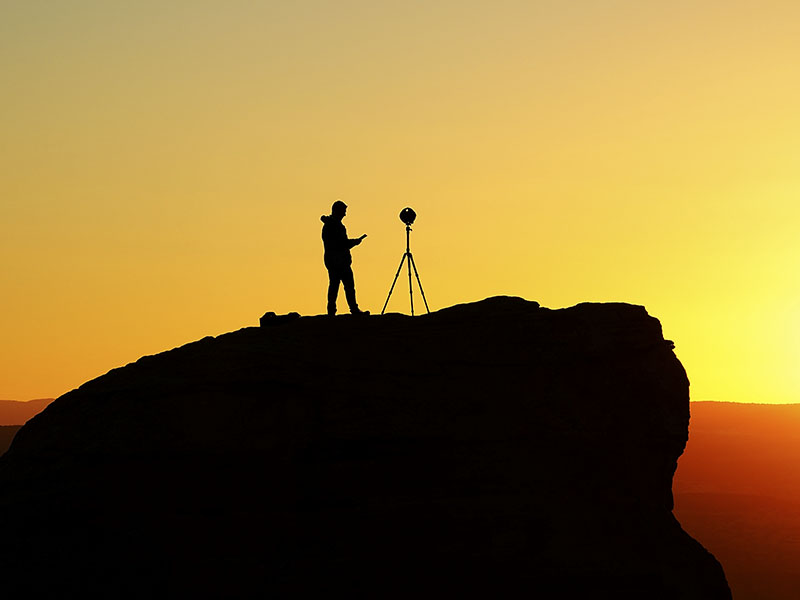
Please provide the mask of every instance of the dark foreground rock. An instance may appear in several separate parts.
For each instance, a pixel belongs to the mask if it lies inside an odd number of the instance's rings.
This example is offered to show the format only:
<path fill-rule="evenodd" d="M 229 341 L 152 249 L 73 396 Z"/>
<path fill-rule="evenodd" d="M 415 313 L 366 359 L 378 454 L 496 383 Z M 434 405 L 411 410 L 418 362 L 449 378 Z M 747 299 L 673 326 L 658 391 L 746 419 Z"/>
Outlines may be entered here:
<path fill-rule="evenodd" d="M 306 317 L 202 340 L 113 371 L 60 398 L 19 431 L 8 453 L 0 459 L 0 527 L 6 540 L 0 558 L 3 580 L 23 582 L 25 589 L 66 596 L 239 595 L 390 597 L 506 597 L 520 593 L 535 598 L 730 599 L 723 571 L 715 559 L 682 530 L 672 514 L 671 479 L 686 442 L 689 413 L 688 380 L 657 322 L 640 307 L 621 304 L 585 304 L 554 311 L 517 298 L 493 298 L 420 317 Z"/>

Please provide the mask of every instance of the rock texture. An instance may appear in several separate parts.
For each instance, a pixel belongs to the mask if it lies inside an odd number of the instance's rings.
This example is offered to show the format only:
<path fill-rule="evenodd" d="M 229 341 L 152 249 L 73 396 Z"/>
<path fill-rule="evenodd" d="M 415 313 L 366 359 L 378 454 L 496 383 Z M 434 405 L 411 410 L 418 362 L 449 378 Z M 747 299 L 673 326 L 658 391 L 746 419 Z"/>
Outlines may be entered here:
<path fill-rule="evenodd" d="M 641 307 L 622 304 L 588 304 L 552 311 L 518 298 L 497 297 L 415 318 L 405 316 L 265 319 L 263 325 L 204 340 L 117 369 L 60 398 L 21 429 L 0 464 L 0 526 L 13 541 L 0 560 L 32 589 L 109 597 L 171 593 L 231 596 L 270 592 L 280 597 L 345 593 L 352 597 L 504 596 L 681 599 L 731 598 L 722 569 L 713 557 L 683 531 L 672 514 L 671 480 L 688 435 L 688 378 L 656 321 Z M 24 564 L 37 555 L 35 572 Z"/>

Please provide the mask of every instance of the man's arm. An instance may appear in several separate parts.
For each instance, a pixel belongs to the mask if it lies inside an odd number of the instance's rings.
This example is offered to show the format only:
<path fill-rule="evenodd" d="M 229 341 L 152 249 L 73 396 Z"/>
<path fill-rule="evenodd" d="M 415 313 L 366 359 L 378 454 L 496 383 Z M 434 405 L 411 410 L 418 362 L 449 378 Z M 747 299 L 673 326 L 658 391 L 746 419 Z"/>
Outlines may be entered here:
<path fill-rule="evenodd" d="M 349 246 L 347 247 L 351 248 L 361 243 L 363 239 L 367 237 L 367 236 L 368 235 L 364 234 L 358 238 L 354 239 L 348 239 L 347 241 Z"/>

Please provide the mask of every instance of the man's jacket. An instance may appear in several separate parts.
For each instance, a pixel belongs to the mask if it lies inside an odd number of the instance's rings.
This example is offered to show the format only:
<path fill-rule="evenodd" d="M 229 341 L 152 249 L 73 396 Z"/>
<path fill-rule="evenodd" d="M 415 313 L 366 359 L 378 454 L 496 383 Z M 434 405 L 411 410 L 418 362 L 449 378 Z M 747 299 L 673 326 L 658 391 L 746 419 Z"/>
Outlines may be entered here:
<path fill-rule="evenodd" d="M 358 243 L 358 239 L 348 239 L 346 229 L 341 220 L 330 215 L 321 216 L 321 220 L 324 224 L 322 230 L 322 238 L 324 245 L 324 258 L 325 266 L 329 269 L 341 269 L 349 267 L 352 262 L 350 249 Z"/>

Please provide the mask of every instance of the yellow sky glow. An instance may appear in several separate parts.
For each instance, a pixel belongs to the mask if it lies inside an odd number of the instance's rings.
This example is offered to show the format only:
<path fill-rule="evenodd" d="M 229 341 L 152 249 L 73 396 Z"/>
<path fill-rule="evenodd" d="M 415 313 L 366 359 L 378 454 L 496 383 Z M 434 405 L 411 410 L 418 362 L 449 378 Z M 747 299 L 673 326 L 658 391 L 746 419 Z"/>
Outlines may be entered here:
<path fill-rule="evenodd" d="M 325 309 L 326 274 L 322 262 L 319 218 L 338 197 L 348 203 L 347 231 L 370 236 L 352 252 L 361 307 L 379 312 L 404 249 L 404 229 L 396 215 L 407 204 L 418 212 L 412 247 L 431 309 L 500 294 L 519 295 L 555 309 L 584 301 L 622 301 L 643 305 L 661 321 L 692 381 L 692 398 L 748 402 L 800 402 L 800 294 L 797 231 L 800 220 L 800 111 L 800 5 L 795 2 L 454 2 L 210 2 L 130 3 L 81 0 L 64 5 L 13 0 L 0 7 L 0 129 L 0 256 L 0 399 L 57 396 L 116 366 L 202 337 L 253 325 L 265 310 L 319 314 Z M 408 312 L 407 288 L 399 287 L 388 310 Z"/>

